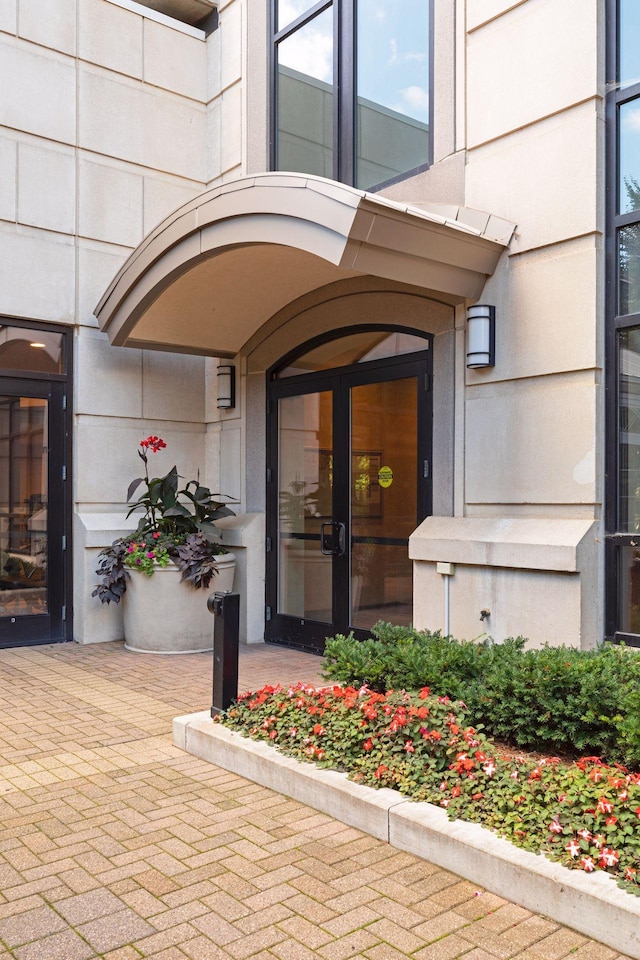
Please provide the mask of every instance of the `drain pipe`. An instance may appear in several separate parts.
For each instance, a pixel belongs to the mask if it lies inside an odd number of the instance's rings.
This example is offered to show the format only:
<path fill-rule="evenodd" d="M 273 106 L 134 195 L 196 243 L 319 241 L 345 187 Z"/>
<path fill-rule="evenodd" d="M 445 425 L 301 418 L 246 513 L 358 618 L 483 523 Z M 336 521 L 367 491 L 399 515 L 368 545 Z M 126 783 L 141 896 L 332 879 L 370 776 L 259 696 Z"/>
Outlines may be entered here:
<path fill-rule="evenodd" d="M 444 636 L 450 636 L 450 629 L 450 578 L 454 575 L 455 567 L 454 563 L 444 562 L 436 562 L 436 572 L 443 576 L 444 586 Z"/>

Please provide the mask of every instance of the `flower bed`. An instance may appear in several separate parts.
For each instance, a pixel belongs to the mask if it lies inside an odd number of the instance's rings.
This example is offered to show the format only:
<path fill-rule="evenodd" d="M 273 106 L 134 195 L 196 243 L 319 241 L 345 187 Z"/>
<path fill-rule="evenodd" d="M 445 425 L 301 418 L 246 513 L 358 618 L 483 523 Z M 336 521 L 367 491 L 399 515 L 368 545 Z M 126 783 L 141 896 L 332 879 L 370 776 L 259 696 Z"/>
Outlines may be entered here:
<path fill-rule="evenodd" d="M 526 649 L 523 637 L 493 643 L 488 637 L 478 641 L 460 641 L 452 637 L 379 621 L 372 628 L 372 638 L 363 641 L 341 634 L 326 641 L 322 674 L 328 681 L 358 688 L 364 684 L 380 692 L 390 689 L 418 689 L 426 685 L 468 705 L 471 724 L 482 725 L 489 734 L 525 750 L 539 750 L 553 754 L 564 753 L 576 758 L 589 753 L 640 771 L 640 658 L 639 651 L 607 643 L 593 651 L 564 647 Z"/>
<path fill-rule="evenodd" d="M 398 692 L 378 693 L 367 688 L 335 687 L 321 689 L 300 685 L 286 689 L 268 686 L 245 695 L 216 721 L 254 739 L 265 740 L 292 757 L 347 772 L 354 781 L 375 787 L 391 787 L 411 799 L 427 801 L 446 808 L 450 817 L 481 823 L 517 845 L 586 872 L 605 870 L 630 892 L 640 895 L 640 775 L 617 765 L 609 767 L 593 756 L 568 765 L 555 758 L 536 760 L 502 756 L 493 742 L 469 724 L 466 705 L 431 695 L 427 687 L 416 693 Z"/>

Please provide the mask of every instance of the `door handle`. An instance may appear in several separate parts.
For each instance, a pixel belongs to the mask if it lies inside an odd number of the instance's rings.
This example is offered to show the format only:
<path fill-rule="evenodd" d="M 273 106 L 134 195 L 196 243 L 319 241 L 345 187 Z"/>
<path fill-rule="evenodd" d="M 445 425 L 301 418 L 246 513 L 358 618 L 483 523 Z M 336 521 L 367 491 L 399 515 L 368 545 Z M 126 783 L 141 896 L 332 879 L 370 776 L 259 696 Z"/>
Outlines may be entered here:
<path fill-rule="evenodd" d="M 344 523 L 333 521 L 326 521 L 321 524 L 321 539 L 320 541 L 321 553 L 326 556 L 343 556 L 346 550 L 346 528 Z M 326 531 L 330 528 L 330 532 Z"/>
<path fill-rule="evenodd" d="M 334 525 L 333 521 L 328 521 L 321 524 L 321 538 L 320 543 L 321 553 L 326 556 L 330 556 L 334 555 Z M 331 533 L 327 533 L 327 528 L 330 528 Z"/>

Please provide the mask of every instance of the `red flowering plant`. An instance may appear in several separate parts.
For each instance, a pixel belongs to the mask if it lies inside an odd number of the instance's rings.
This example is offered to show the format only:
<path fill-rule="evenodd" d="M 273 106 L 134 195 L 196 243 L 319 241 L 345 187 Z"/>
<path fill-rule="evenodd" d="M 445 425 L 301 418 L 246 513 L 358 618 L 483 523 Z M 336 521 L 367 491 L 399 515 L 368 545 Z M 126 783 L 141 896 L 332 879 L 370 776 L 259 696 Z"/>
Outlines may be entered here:
<path fill-rule="evenodd" d="M 285 754 L 347 772 L 351 779 L 370 786 L 394 788 L 411 799 L 431 802 L 446 809 L 450 817 L 478 822 L 518 845 L 585 872 L 605 870 L 630 892 L 640 895 L 640 775 L 620 766 L 608 766 L 593 756 L 568 765 L 555 757 L 539 759 L 504 756 L 489 738 L 468 723 L 465 704 L 432 695 L 427 687 L 413 693 L 402 691 L 375 692 L 366 686 L 361 688 L 336 686 L 319 689 L 301 684 L 287 688 L 271 686 L 240 695 L 236 703 L 214 719 L 246 736 L 270 742 Z"/>
<path fill-rule="evenodd" d="M 228 506 L 232 498 L 214 494 L 197 479 L 190 481 L 179 490 L 180 476 L 175 465 L 162 477 L 149 477 L 149 453 L 155 454 L 166 448 L 166 442 L 153 434 L 139 442 L 138 454 L 144 465 L 144 476 L 134 479 L 128 487 L 127 504 L 142 484 L 144 489 L 128 510 L 127 517 L 139 510 L 143 511 L 134 534 L 118 540 L 100 553 L 97 572 L 101 579 L 92 594 L 104 602 L 119 602 L 125 591 L 130 568 L 151 576 L 157 566 L 163 567 L 173 562 L 182 570 L 182 578 L 196 588 L 208 587 L 217 570 L 213 557 L 227 552 L 220 542 L 222 534 L 214 521 L 234 513 Z"/>

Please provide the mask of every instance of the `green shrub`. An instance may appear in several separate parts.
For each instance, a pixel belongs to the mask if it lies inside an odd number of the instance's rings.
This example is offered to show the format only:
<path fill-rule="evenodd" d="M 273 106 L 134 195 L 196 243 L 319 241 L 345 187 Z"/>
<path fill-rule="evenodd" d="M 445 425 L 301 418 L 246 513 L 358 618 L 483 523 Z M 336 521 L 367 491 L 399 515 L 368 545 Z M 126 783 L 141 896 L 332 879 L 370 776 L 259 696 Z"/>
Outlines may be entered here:
<path fill-rule="evenodd" d="M 416 690 L 427 685 L 439 695 L 466 702 L 472 724 L 483 724 L 489 734 L 523 748 L 575 755 L 593 754 L 640 769 L 640 656 L 627 648 L 607 645 L 591 652 L 565 647 L 548 647 L 525 651 L 523 637 L 509 639 L 502 643 L 460 641 L 434 633 L 379 622 L 373 629 L 373 639 L 361 641 L 340 634 L 326 643 L 324 675 L 327 679 L 358 687 L 364 684 L 377 691 L 396 689 Z"/>

